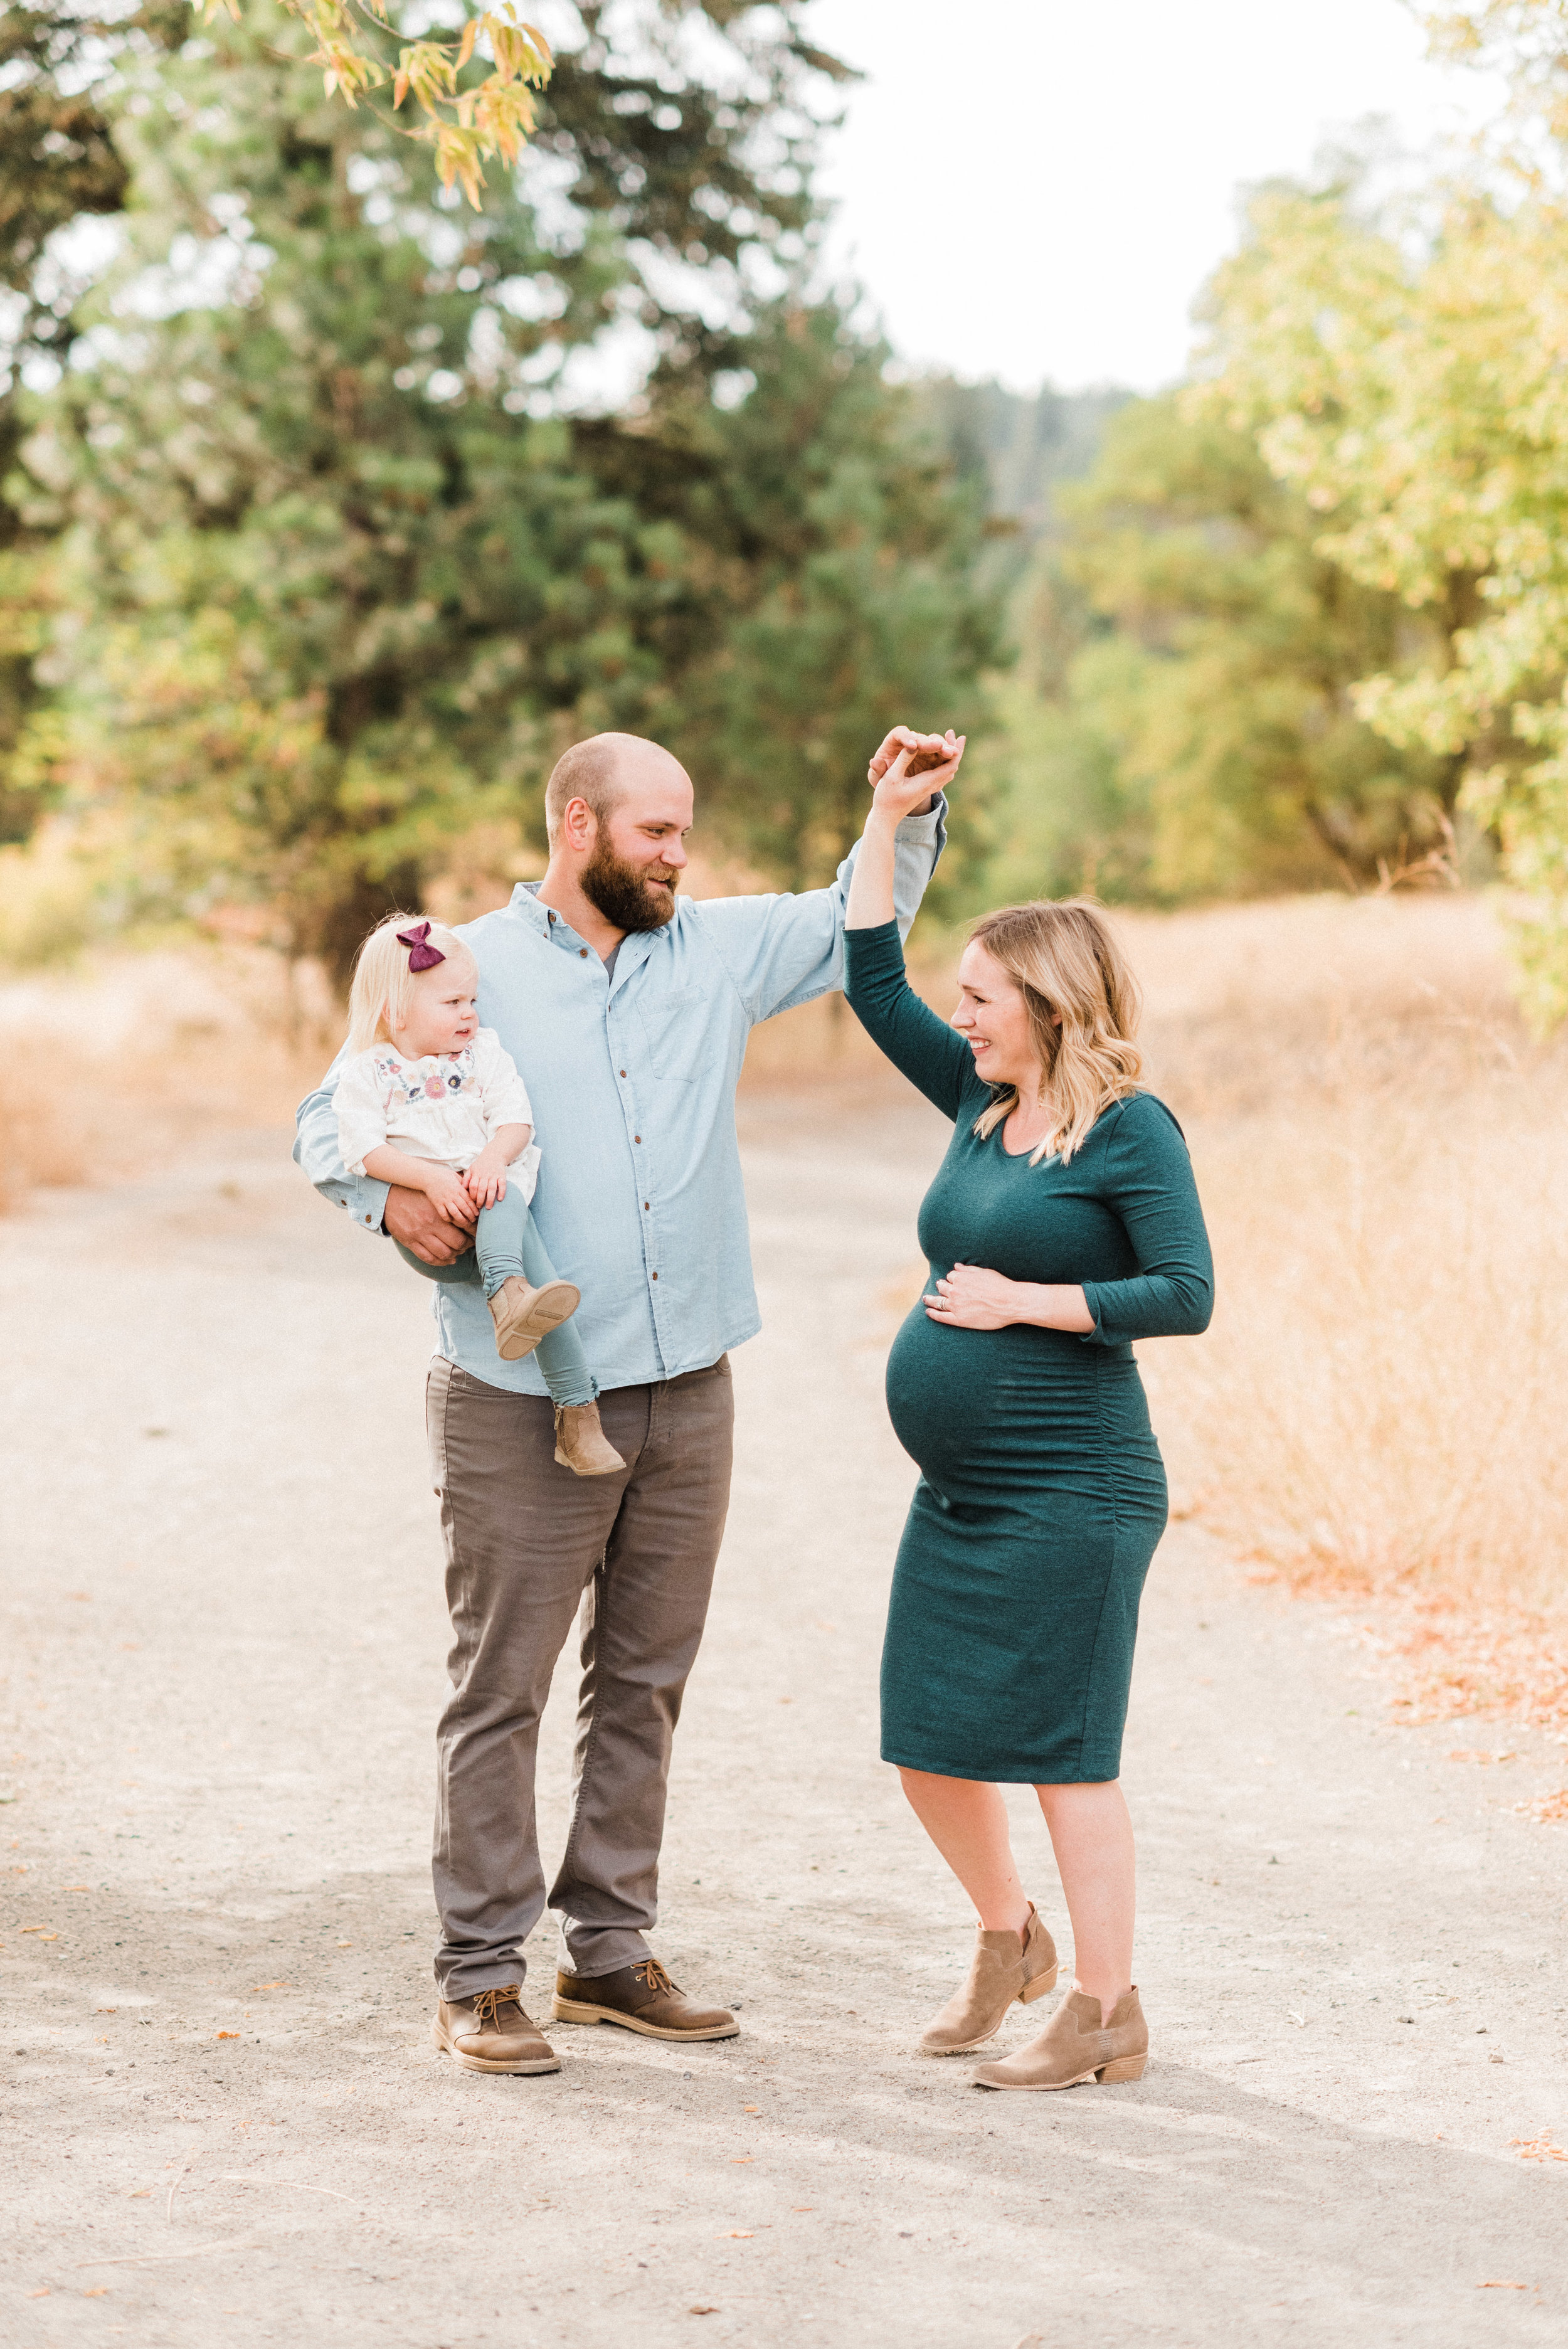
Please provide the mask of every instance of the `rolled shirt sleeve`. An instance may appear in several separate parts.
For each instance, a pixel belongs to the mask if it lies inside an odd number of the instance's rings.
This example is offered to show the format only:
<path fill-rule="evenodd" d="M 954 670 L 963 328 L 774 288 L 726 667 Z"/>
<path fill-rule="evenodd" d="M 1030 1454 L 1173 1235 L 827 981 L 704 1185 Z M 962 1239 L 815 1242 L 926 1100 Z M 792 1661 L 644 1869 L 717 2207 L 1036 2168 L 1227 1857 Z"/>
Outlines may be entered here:
<path fill-rule="evenodd" d="M 325 1076 L 321 1084 L 304 1099 L 297 1112 L 294 1159 L 318 1192 L 349 1213 L 357 1226 L 381 1232 L 389 1185 L 349 1170 L 342 1155 L 335 1102 L 338 1082 L 350 1060 L 346 1046 Z"/>

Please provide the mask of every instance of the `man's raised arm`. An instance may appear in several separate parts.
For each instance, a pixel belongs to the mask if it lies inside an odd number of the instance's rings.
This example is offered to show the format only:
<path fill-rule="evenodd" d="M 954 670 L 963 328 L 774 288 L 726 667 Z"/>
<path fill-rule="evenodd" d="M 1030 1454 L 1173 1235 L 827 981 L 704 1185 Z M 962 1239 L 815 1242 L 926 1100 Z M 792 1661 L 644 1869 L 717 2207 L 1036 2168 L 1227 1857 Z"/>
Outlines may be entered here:
<path fill-rule="evenodd" d="M 704 927 L 726 964 L 754 1024 L 843 985 L 843 928 L 849 889 L 859 843 L 827 887 L 797 895 L 737 896 L 699 901 Z M 869 773 L 873 781 L 908 743 L 919 741 L 948 749 L 948 755 L 931 775 L 934 797 L 925 812 L 908 817 L 899 825 L 895 840 L 894 906 L 901 935 L 907 936 L 945 843 L 946 786 L 955 773 L 963 752 L 936 737 L 920 738 L 901 728 L 889 736 L 872 761 Z"/>

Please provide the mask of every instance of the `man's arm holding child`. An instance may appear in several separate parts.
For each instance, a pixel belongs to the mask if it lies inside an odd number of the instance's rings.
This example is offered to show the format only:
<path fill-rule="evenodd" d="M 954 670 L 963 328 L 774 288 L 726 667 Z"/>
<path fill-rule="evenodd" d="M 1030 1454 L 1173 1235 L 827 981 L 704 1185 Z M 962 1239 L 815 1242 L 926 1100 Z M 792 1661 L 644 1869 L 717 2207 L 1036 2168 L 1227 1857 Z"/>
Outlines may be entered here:
<path fill-rule="evenodd" d="M 340 1148 L 336 1096 L 339 1077 L 350 1057 L 345 1046 L 319 1086 L 302 1102 L 296 1118 L 295 1160 L 321 1195 L 346 1208 L 359 1227 L 384 1231 L 428 1265 L 449 1266 L 473 1246 L 472 1232 L 466 1225 L 450 1221 L 423 1191 L 402 1184 L 393 1189 L 368 1171 L 360 1176 L 349 1172 Z"/>

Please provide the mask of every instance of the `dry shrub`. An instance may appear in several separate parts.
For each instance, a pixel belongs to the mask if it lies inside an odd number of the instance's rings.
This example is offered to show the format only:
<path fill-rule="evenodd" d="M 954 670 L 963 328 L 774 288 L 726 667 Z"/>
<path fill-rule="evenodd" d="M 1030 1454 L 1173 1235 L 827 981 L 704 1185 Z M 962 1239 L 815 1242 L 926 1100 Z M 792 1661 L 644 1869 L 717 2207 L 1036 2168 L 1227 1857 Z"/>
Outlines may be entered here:
<path fill-rule="evenodd" d="M 1509 999 L 1500 943 L 1488 908 L 1473 899 L 1432 897 L 1403 900 L 1310 900 L 1124 924 L 1150 996 L 1150 1077 L 1187 1125 L 1215 1248 L 1218 1305 L 1209 1338 L 1140 1349 L 1179 1494 L 1216 1529 L 1295 1577 L 1339 1578 L 1346 1589 L 1390 1583 L 1553 1608 L 1568 1598 L 1568 1460 L 1559 1436 L 1568 1361 L 1568 1056 L 1530 1046 Z"/>

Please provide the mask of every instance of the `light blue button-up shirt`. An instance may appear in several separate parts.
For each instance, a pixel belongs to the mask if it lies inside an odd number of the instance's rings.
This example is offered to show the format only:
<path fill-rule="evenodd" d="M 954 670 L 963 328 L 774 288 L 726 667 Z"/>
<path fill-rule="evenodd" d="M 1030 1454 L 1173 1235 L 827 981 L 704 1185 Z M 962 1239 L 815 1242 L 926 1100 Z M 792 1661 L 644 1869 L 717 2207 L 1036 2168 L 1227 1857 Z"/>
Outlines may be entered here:
<path fill-rule="evenodd" d="M 750 1027 L 842 984 L 844 923 L 853 852 L 830 887 L 805 894 L 677 900 L 674 917 L 657 931 L 626 936 L 613 971 L 562 918 L 537 901 L 537 884 L 520 885 L 509 905 L 459 929 L 479 964 L 479 1015 L 514 1059 L 531 1096 L 543 1159 L 531 1212 L 557 1272 L 583 1291 L 574 1324 L 601 1389 L 654 1381 L 704 1368 L 759 1329 L 733 1104 Z M 490 1385 L 542 1396 L 546 1391 L 536 1361 L 502 1361 L 472 1254 L 432 1288 L 438 1353 Z M 380 1231 L 387 1185 L 349 1174 L 339 1153 L 333 1094 L 343 1054 L 299 1109 L 294 1158 L 320 1191 L 346 1209 L 361 1229 Z M 900 930 L 907 934 L 944 842 L 944 801 L 898 827 L 894 896 Z"/>

